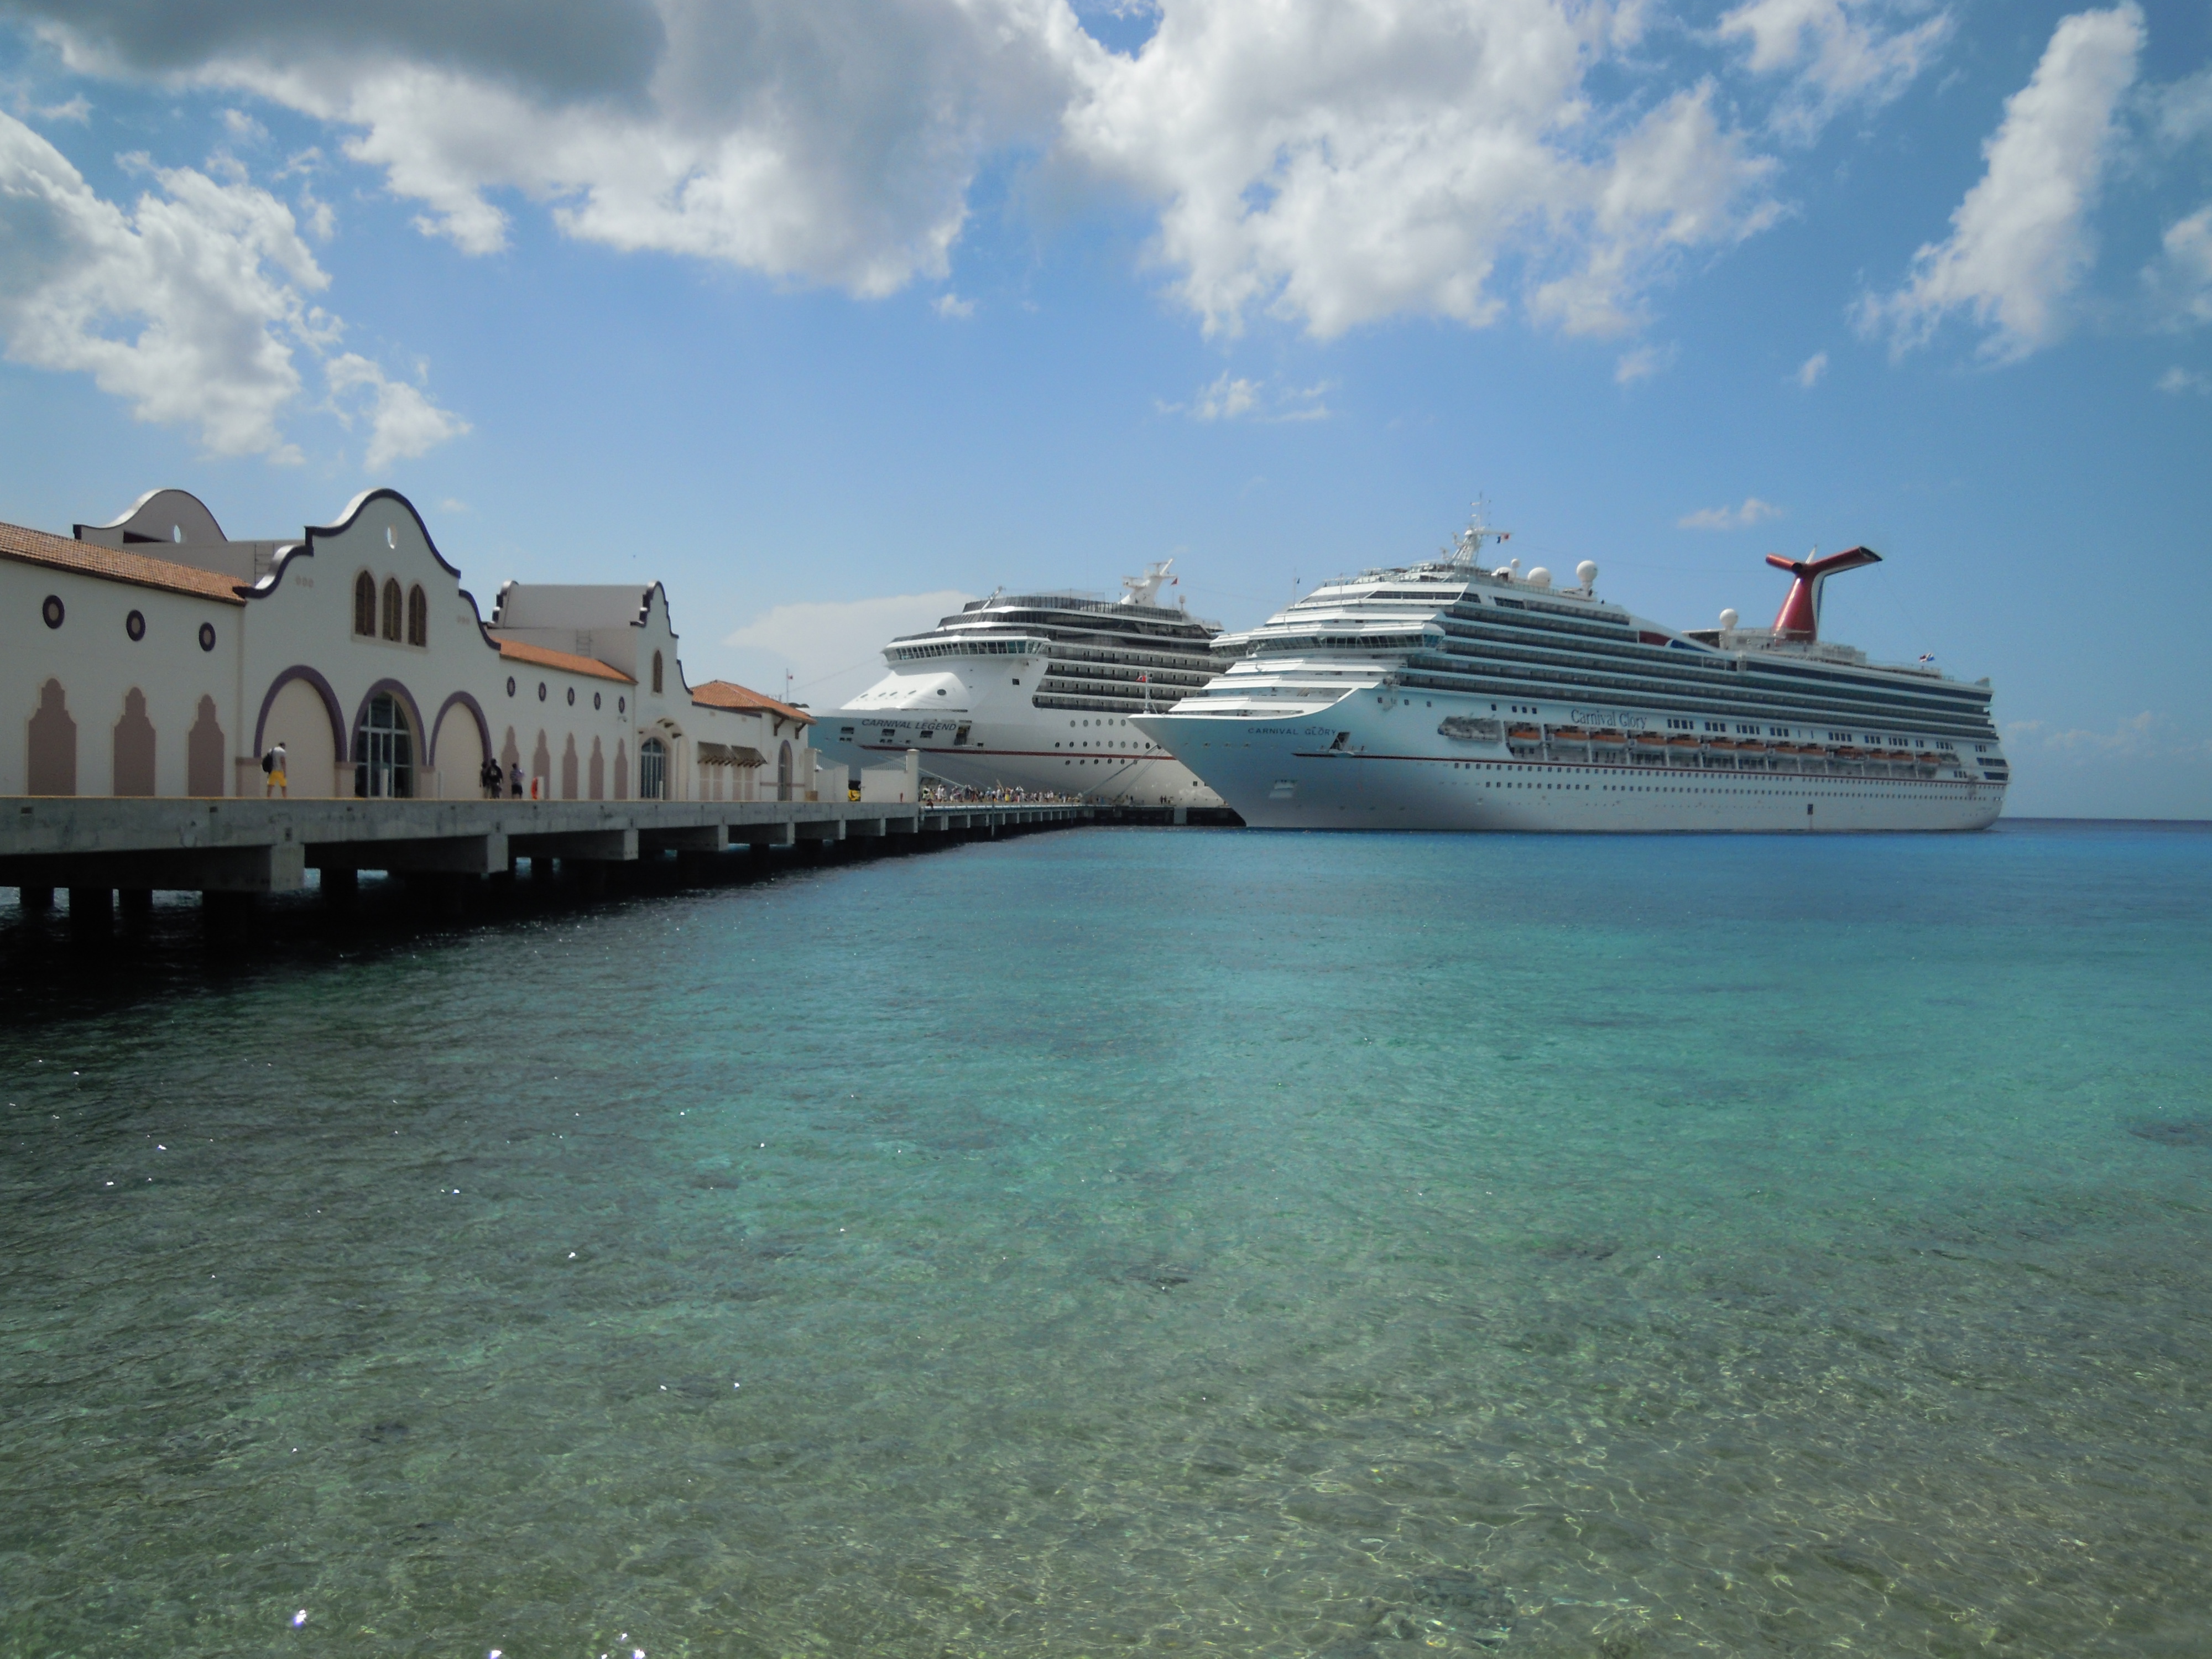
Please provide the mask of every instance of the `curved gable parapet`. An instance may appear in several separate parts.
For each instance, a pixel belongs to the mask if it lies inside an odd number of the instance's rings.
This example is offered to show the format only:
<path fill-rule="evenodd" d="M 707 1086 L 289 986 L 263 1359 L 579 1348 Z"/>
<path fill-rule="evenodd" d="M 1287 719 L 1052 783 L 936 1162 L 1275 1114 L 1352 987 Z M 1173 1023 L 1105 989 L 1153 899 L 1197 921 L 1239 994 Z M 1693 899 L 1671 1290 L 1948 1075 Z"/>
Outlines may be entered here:
<path fill-rule="evenodd" d="M 644 592 L 640 614 L 635 626 L 643 629 L 651 623 L 656 600 L 659 608 L 661 626 L 667 635 L 676 684 L 685 699 L 689 700 L 691 689 L 682 665 L 680 653 L 675 648 L 679 637 L 673 627 L 672 614 L 665 585 L 656 580 Z"/>
<path fill-rule="evenodd" d="M 289 562 L 294 556 L 313 557 L 313 549 L 303 543 L 295 542 L 279 545 L 271 556 L 270 565 L 267 573 L 250 585 L 241 584 L 235 590 L 243 599 L 262 599 L 275 592 L 281 583 Z"/>
<path fill-rule="evenodd" d="M 397 502 L 411 518 L 426 546 L 440 567 L 457 580 L 461 574 L 459 568 L 447 560 L 439 549 L 420 514 L 408 498 L 390 487 L 377 487 L 362 492 L 349 502 L 335 524 L 307 527 L 306 535 L 310 545 L 317 537 L 334 537 L 351 529 L 363 511 L 373 502 L 384 498 Z"/>
<path fill-rule="evenodd" d="M 471 591 L 465 588 L 459 588 L 459 597 L 468 603 L 477 628 L 480 640 L 489 648 L 497 653 L 500 643 L 492 630 L 493 624 L 484 619 L 481 607 Z"/>
<path fill-rule="evenodd" d="M 152 543 L 175 544 L 220 544 L 228 540 L 210 510 L 192 493 L 173 486 L 145 491 L 125 512 L 105 525 L 74 525 L 75 539 L 118 548 Z"/>

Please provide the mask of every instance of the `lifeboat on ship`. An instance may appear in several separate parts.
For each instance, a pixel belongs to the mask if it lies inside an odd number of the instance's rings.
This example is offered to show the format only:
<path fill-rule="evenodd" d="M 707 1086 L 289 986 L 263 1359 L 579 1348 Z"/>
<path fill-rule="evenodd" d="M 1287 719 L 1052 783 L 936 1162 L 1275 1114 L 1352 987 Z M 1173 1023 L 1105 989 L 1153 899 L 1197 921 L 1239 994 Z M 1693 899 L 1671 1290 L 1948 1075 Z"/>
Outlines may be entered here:
<path fill-rule="evenodd" d="M 1600 747 L 1615 749 L 1625 747 L 1628 740 L 1626 732 L 1619 728 L 1598 728 L 1591 734 L 1591 741 Z"/>

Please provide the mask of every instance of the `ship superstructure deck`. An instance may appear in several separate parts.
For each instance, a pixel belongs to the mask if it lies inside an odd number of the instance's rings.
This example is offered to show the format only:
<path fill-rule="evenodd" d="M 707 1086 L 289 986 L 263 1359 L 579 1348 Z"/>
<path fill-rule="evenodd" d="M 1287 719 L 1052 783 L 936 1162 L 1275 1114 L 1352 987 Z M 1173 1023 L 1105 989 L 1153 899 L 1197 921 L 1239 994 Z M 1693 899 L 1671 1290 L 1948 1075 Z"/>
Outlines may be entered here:
<path fill-rule="evenodd" d="M 1168 562 L 1127 580 L 1119 601 L 1073 593 L 999 594 L 972 602 L 927 632 L 895 639 L 883 649 L 887 672 L 876 684 L 825 719 L 816 738 L 824 750 L 859 767 L 913 749 L 928 773 L 969 787 L 1050 791 L 1132 805 L 1218 807 L 1220 799 L 1133 722 L 1201 691 L 1220 666 L 1211 649 L 1220 626 L 1157 601 L 1170 577 Z"/>

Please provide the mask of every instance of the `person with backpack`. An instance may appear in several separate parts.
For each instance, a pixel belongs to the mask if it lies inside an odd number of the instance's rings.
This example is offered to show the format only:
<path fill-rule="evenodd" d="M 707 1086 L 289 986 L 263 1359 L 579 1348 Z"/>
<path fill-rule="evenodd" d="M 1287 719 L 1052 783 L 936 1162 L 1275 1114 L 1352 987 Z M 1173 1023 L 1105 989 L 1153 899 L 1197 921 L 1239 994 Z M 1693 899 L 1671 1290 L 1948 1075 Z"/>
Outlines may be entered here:
<path fill-rule="evenodd" d="M 262 757 L 261 765 L 264 774 L 264 799 L 276 793 L 289 799 L 286 747 L 280 739 Z"/>
<path fill-rule="evenodd" d="M 496 758 L 487 757 L 480 768 L 480 785 L 484 790 L 488 799 L 495 801 L 501 798 L 503 780 L 501 768 Z"/>

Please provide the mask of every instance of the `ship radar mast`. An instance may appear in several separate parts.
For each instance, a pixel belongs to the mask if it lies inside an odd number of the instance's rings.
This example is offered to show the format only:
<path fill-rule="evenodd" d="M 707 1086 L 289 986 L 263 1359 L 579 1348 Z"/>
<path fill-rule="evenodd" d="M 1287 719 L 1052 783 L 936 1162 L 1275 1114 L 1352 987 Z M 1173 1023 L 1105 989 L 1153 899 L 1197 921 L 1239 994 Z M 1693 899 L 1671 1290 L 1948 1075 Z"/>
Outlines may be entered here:
<path fill-rule="evenodd" d="M 1480 568 L 1480 547 L 1486 539 L 1504 543 L 1510 538 L 1511 532 L 1496 530 L 1490 526 L 1487 516 L 1488 501 L 1486 495 L 1478 497 L 1473 504 L 1468 526 L 1457 534 L 1447 555 L 1447 562 L 1455 567 Z"/>
<path fill-rule="evenodd" d="M 1120 604 L 1157 608 L 1162 586 L 1177 584 L 1170 574 L 1174 559 L 1150 562 L 1142 575 L 1123 577 L 1122 583 L 1124 592 Z"/>

